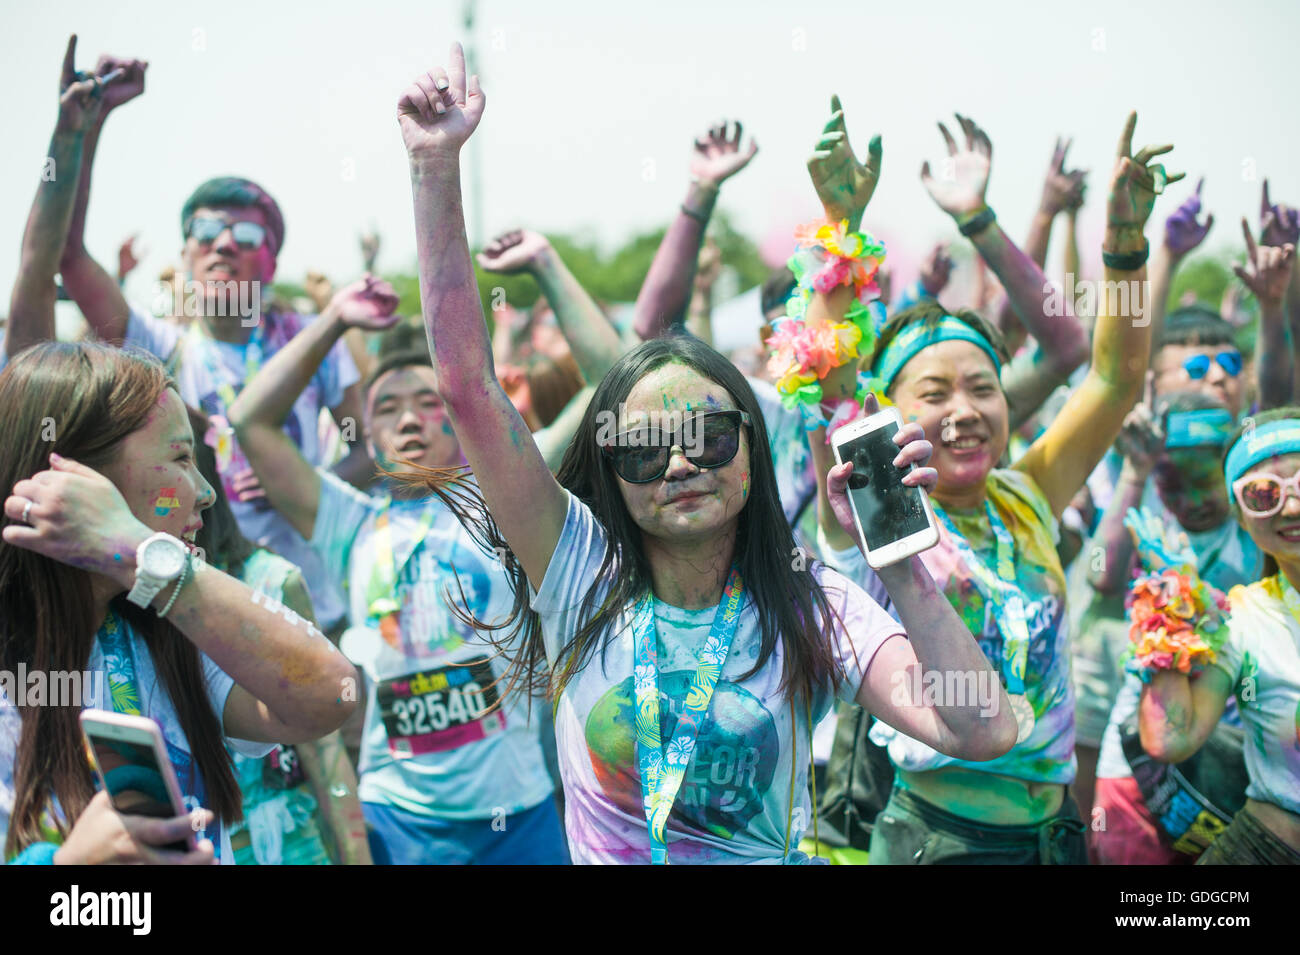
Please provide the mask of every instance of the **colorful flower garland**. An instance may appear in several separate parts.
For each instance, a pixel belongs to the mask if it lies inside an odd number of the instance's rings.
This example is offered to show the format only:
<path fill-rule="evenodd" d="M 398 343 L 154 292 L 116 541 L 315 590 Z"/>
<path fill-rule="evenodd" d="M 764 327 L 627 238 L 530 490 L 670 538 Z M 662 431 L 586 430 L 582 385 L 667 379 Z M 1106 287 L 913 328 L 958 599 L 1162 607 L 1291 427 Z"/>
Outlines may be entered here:
<path fill-rule="evenodd" d="M 1203 582 L 1196 574 L 1167 567 L 1160 572 L 1139 577 L 1133 583 L 1126 601 L 1130 622 L 1130 646 L 1124 659 L 1125 669 L 1141 676 L 1147 683 L 1154 672 L 1166 669 L 1188 674 L 1214 662 L 1228 632 L 1224 624 L 1228 603 L 1223 594 Z"/>
<path fill-rule="evenodd" d="M 805 424 L 811 430 L 829 423 L 820 412 L 823 395 L 821 382 L 829 372 L 869 352 L 877 334 L 867 302 L 880 295 L 875 276 L 885 257 L 885 246 L 867 233 L 849 233 L 846 220 L 836 223 L 827 221 L 810 223 L 796 229 L 797 250 L 788 263 L 798 283 L 786 305 L 787 316 L 777 321 L 768 343 L 771 352 L 768 367 L 786 408 L 800 407 L 805 413 Z M 841 322 L 808 325 L 804 319 L 815 292 L 827 293 L 841 285 L 855 287 L 855 299 Z M 851 417 L 845 398 L 835 410 L 831 420 Z M 870 382 L 864 382 L 858 391 L 858 402 L 864 398 Z"/>

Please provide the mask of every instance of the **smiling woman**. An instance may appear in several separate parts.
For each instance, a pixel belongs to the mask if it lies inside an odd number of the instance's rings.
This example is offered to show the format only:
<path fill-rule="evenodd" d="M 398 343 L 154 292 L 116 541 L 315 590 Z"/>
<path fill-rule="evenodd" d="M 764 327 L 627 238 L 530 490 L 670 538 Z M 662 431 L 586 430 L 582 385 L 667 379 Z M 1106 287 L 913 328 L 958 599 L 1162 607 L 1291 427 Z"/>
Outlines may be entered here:
<path fill-rule="evenodd" d="M 340 700 L 339 686 L 356 672 L 321 636 L 295 617 L 255 603 L 248 587 L 193 558 L 179 537 L 193 536 L 214 493 L 195 467 L 194 440 L 183 405 L 161 364 L 149 357 L 94 344 L 43 344 L 20 354 L 0 376 L 0 416 L 20 433 L 40 434 L 43 420 L 54 420 L 53 441 L 11 441 L 0 448 L 0 486 L 10 489 L 0 554 L 0 667 L 106 671 L 111 699 L 95 699 L 95 706 L 158 719 L 183 792 L 193 806 L 208 804 L 217 812 L 212 842 L 185 856 L 151 847 L 164 843 L 134 832 L 129 815 L 108 832 L 97 813 L 85 827 L 69 826 L 88 806 L 93 792 L 75 709 L 14 706 L 0 694 L 0 793 L 14 793 L 13 806 L 0 806 L 7 823 L 6 855 L 43 841 L 67 841 L 54 861 L 212 861 L 230 862 L 227 827 L 240 813 L 239 795 L 223 749 L 223 737 L 239 751 L 264 755 L 266 742 L 311 739 L 338 726 L 352 706 Z M 142 556 L 159 550 L 168 560 Z"/>

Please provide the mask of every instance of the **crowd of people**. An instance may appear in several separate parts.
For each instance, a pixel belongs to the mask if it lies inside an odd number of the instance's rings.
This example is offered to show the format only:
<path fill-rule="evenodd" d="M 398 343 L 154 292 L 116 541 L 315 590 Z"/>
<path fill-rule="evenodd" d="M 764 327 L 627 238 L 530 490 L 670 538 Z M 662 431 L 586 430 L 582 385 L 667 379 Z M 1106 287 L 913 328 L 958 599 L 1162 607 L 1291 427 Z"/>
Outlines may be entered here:
<path fill-rule="evenodd" d="M 104 691 L 91 701 L 44 701 L 0 689 L 0 824 L 7 863 L 438 864 L 697 863 L 1294 864 L 1300 861 L 1300 419 L 1293 343 L 1300 340 L 1299 212 L 1263 194 L 1257 234 L 1244 219 L 1245 262 L 1235 273 L 1257 305 L 1254 354 L 1241 353 L 1240 303 L 1168 302 L 1176 269 L 1207 237 L 1200 192 L 1150 221 L 1171 174 L 1159 160 L 1173 146 L 1133 147 L 1137 115 L 1115 116 L 1121 132 L 1106 187 L 1101 276 L 1082 280 L 1076 223 L 1086 186 L 1058 140 L 1024 245 L 1009 237 L 986 201 L 993 142 L 971 117 L 942 124 L 943 173 L 921 168 L 922 187 L 972 246 L 979 271 L 973 297 L 954 294 L 950 247 L 936 246 L 915 282 L 891 296 L 887 248 L 862 227 L 883 171 L 882 139 L 856 153 L 836 97 L 806 167 L 825 218 L 796 230 L 790 262 L 765 282 L 752 346 L 727 356 L 712 348 L 712 289 L 720 264 L 705 235 L 722 187 L 756 156 L 739 123 L 720 123 L 696 140 L 686 188 L 624 328 L 612 321 L 539 232 L 513 230 L 476 255 L 482 270 L 532 275 L 544 304 L 485 316 L 463 218 L 460 157 L 487 103 L 459 48 L 401 93 L 396 116 L 410 165 L 422 314 L 403 318 L 393 286 L 372 274 L 377 240 L 365 241 L 366 273 L 340 290 L 311 275 L 314 316 L 270 293 L 287 227 L 278 203 L 255 182 L 230 176 L 202 182 L 179 210 L 184 249 L 161 307 L 128 302 L 121 280 L 137 263 L 129 240 L 112 275 L 83 243 L 97 141 L 111 112 L 144 93 L 146 62 L 107 55 L 80 72 L 70 39 L 49 153 L 60 174 L 41 182 L 27 222 L 0 362 L 0 475 L 5 519 L 0 547 L 0 672 L 102 672 Z M 932 501 L 939 544 L 885 567 L 869 565 L 847 492 L 854 466 L 834 463 L 833 432 L 888 405 L 901 414 L 894 465 Z M 77 720 L 83 705 L 157 721 L 189 812 L 166 820 L 118 812 L 98 786 Z M 177 568 L 139 597 L 145 545 L 178 550 Z M 88 326 L 82 341 L 55 340 L 55 300 L 72 299 Z M 1044 278 L 1055 220 L 1065 221 L 1065 289 Z"/>

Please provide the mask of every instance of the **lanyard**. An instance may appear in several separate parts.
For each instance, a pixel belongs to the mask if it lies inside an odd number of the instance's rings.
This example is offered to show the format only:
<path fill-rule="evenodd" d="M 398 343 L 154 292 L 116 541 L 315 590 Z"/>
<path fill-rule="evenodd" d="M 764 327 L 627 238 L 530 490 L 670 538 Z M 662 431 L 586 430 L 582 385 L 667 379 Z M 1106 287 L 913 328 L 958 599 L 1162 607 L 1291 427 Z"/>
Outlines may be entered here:
<path fill-rule="evenodd" d="M 667 864 L 666 824 L 693 752 L 700 724 L 708 709 L 738 625 L 743 601 L 743 583 L 738 568 L 732 567 L 706 642 L 699 655 L 697 666 L 673 737 L 664 752 L 661 735 L 657 656 L 657 628 L 655 620 L 653 594 L 649 593 L 638 603 L 633 622 L 635 649 L 636 725 L 636 747 L 653 864 Z"/>
<path fill-rule="evenodd" d="M 421 515 L 418 527 L 413 537 L 411 550 L 399 564 L 394 554 L 390 519 L 391 497 L 385 497 L 375 523 L 374 537 L 374 559 L 366 595 L 369 618 L 371 622 L 380 621 L 381 632 L 385 623 L 394 626 L 401 604 L 396 598 L 396 582 L 401 571 L 413 556 L 432 526 L 435 516 L 435 508 L 431 505 L 426 505 Z"/>
<path fill-rule="evenodd" d="M 1027 622 L 1026 607 L 1027 602 L 1016 581 L 1013 538 L 987 498 L 985 504 L 987 517 L 996 541 L 996 569 L 990 568 L 974 551 L 941 507 L 935 502 L 935 513 L 946 528 L 954 546 L 968 568 L 977 588 L 991 608 L 1004 641 L 1002 668 L 1008 694 L 1021 695 L 1025 693 L 1025 674 L 1030 639 Z"/>
<path fill-rule="evenodd" d="M 190 346 L 213 382 L 226 411 L 234 402 L 238 395 L 228 380 L 229 370 L 220 357 L 215 343 L 201 327 L 197 318 L 186 333 Z M 241 386 L 251 381 L 260 368 L 263 357 L 264 323 L 260 320 L 254 327 L 246 346 L 244 370 Z"/>
<path fill-rule="evenodd" d="M 105 658 L 112 708 L 114 712 L 130 715 L 141 715 L 139 695 L 135 680 L 134 659 L 130 644 L 114 614 L 111 610 L 96 635 Z"/>

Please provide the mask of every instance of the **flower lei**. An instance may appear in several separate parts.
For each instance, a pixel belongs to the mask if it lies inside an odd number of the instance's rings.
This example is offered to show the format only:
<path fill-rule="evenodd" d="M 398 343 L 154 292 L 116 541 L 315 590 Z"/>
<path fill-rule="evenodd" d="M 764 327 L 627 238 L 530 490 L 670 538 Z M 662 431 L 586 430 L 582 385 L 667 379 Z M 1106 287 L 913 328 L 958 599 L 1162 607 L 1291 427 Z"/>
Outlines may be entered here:
<path fill-rule="evenodd" d="M 885 256 L 885 246 L 868 233 L 849 232 L 847 219 L 837 223 L 822 220 L 796 228 L 797 249 L 788 264 L 798 283 L 786 305 L 786 317 L 777 321 L 768 343 L 771 353 L 768 366 L 785 407 L 803 409 L 809 431 L 828 423 L 819 412 L 823 397 L 822 381 L 830 371 L 870 351 L 877 333 L 867 302 L 880 295 L 875 276 Z M 856 295 L 843 321 L 808 325 L 804 317 L 815 292 L 827 293 L 841 285 L 854 286 Z M 835 410 L 831 421 L 851 418 L 853 400 L 844 399 Z M 866 380 L 858 390 L 855 400 L 861 402 L 872 387 L 874 380 Z"/>
<path fill-rule="evenodd" d="M 1168 567 L 1158 573 L 1138 577 L 1133 583 L 1126 601 L 1130 622 L 1130 645 L 1124 660 L 1126 670 L 1139 674 L 1145 683 L 1156 670 L 1172 670 L 1187 674 L 1214 662 L 1227 634 L 1224 624 L 1228 603 L 1224 595 L 1204 582 L 1195 574 Z"/>

